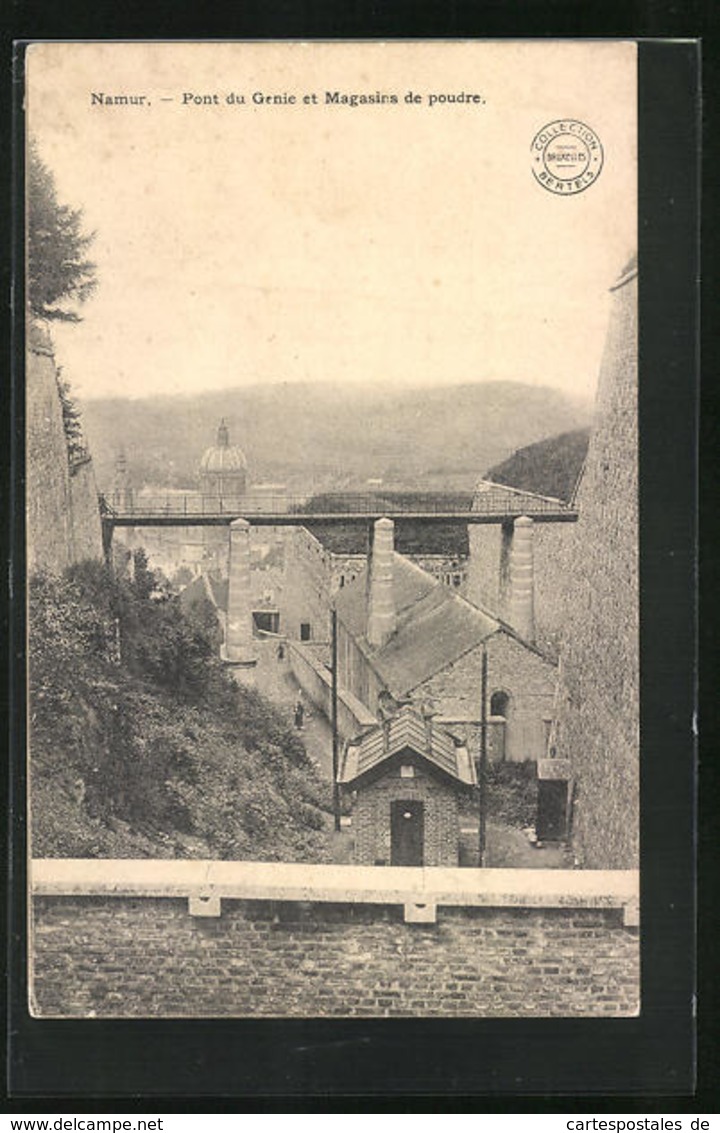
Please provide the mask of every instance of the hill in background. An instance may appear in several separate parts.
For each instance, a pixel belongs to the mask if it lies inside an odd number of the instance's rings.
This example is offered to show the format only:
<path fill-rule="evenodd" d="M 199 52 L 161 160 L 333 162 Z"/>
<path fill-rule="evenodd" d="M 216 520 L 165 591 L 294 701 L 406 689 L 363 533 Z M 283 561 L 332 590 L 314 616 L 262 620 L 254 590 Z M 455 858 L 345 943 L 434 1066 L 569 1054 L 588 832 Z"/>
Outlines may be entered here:
<path fill-rule="evenodd" d="M 487 471 L 487 479 L 501 484 L 550 496 L 566 501 L 570 501 L 587 453 L 590 429 L 586 428 L 563 433 L 519 449 L 510 458 Z"/>
<path fill-rule="evenodd" d="M 555 433 L 580 428 L 589 421 L 590 408 L 554 389 L 513 382 L 488 382 L 426 389 L 390 390 L 378 385 L 339 388 L 325 383 L 268 385 L 209 392 L 194 396 L 88 400 L 83 405 L 83 420 L 101 490 L 111 489 L 116 454 L 124 447 L 135 486 L 196 487 L 198 463 L 203 452 L 214 440 L 219 419 L 226 418 L 232 439 L 246 452 L 252 481 L 284 482 L 290 490 L 306 492 L 362 488 L 368 479 L 377 478 L 396 488 L 470 489 L 487 468 L 506 459 L 515 450 Z"/>

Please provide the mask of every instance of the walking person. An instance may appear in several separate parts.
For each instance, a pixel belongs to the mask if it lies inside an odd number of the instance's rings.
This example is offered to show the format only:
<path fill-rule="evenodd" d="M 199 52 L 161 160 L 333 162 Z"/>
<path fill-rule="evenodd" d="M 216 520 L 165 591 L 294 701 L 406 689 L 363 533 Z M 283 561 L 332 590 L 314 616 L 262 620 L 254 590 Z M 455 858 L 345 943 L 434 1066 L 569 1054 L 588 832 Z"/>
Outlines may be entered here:
<path fill-rule="evenodd" d="M 295 726 L 298 730 L 302 730 L 304 717 L 304 705 L 300 696 L 295 704 L 294 715 L 294 720 Z"/>

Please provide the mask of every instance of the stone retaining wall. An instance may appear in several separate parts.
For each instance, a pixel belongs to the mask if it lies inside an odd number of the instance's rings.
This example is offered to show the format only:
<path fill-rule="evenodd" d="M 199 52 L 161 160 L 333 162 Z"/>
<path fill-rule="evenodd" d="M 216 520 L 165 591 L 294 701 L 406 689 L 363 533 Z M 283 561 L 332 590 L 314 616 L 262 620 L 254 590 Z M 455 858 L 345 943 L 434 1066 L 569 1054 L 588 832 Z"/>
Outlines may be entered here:
<path fill-rule="evenodd" d="M 35 897 L 32 1012 L 41 1017 L 248 1016 L 631 1016 L 638 1012 L 639 967 L 637 935 L 622 926 L 622 912 L 616 909 L 451 908 L 433 925 L 404 924 L 400 906 L 226 900 L 219 918 L 193 918 L 184 899 L 81 896 Z"/>
<path fill-rule="evenodd" d="M 320 709 L 329 721 L 331 717 L 332 681 L 330 672 L 317 658 L 311 650 L 288 640 L 288 655 L 292 671 L 300 686 L 316 707 Z M 338 733 L 342 739 L 349 739 L 377 723 L 375 716 L 349 691 L 338 688 Z"/>

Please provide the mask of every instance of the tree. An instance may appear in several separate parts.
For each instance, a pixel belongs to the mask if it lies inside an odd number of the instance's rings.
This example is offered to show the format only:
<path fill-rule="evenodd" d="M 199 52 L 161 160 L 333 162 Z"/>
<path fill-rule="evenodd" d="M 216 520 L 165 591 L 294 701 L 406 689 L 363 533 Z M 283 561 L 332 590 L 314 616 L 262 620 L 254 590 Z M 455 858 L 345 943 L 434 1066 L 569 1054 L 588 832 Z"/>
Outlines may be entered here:
<path fill-rule="evenodd" d="M 87 455 L 87 449 L 83 431 L 80 411 L 73 397 L 70 382 L 62 375 L 62 367 L 57 367 L 56 378 L 61 407 L 63 423 L 67 446 L 69 463 L 73 465 Z"/>
<path fill-rule="evenodd" d="M 40 158 L 35 142 L 31 140 L 28 152 L 27 183 L 28 224 L 27 232 L 28 280 L 28 301 L 31 312 L 38 318 L 79 323 L 80 317 L 74 307 L 86 301 L 96 288 L 96 265 L 85 257 L 95 233 L 85 234 L 82 229 L 82 211 L 59 203 L 53 175 Z"/>

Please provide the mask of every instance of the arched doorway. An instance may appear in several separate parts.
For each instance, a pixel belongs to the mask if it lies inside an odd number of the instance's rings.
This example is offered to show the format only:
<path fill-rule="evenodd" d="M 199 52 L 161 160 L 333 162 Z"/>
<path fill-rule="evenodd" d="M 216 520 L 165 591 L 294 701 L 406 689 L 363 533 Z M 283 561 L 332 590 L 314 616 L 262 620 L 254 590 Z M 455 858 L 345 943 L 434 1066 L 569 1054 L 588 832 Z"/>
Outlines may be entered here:
<path fill-rule="evenodd" d="M 500 762 L 507 758 L 508 750 L 508 728 L 510 708 L 510 695 L 504 690 L 497 690 L 492 693 L 490 698 L 489 725 L 489 755 L 491 760 Z"/>

